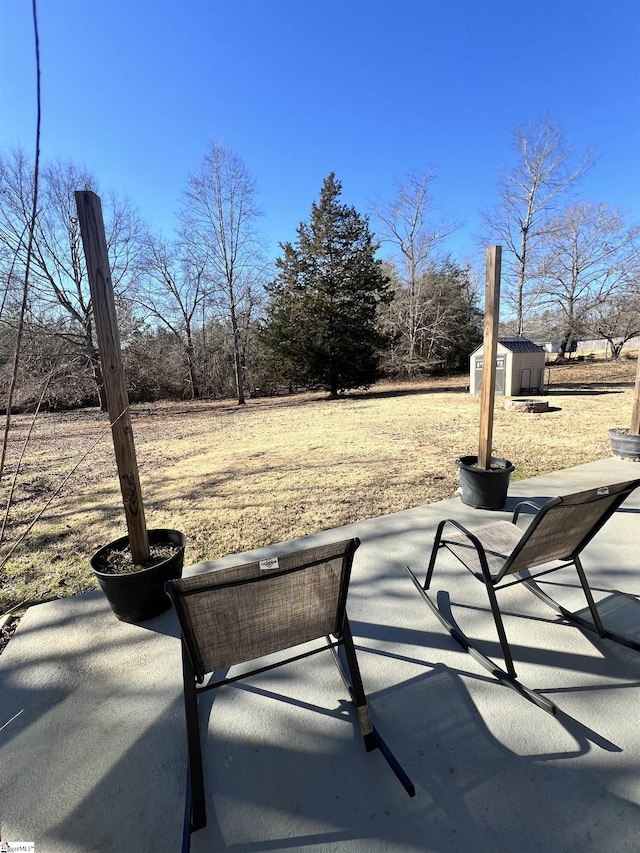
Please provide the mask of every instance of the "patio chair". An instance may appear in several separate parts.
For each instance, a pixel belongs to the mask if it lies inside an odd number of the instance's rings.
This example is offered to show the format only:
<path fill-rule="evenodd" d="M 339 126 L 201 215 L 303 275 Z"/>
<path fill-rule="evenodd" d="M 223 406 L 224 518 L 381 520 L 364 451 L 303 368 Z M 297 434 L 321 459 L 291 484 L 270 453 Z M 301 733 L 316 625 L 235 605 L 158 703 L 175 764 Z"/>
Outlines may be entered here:
<path fill-rule="evenodd" d="M 360 543 L 356 538 L 303 550 L 283 556 L 168 582 L 165 587 L 178 617 L 181 633 L 189 776 L 186 819 L 192 832 L 206 825 L 203 770 L 197 704 L 201 693 L 331 649 L 355 706 L 366 750 L 379 749 L 410 796 L 415 794 L 414 787 L 371 723 L 346 610 L 346 601 L 353 556 Z M 322 645 L 235 676 L 220 678 L 203 683 L 208 674 L 319 639 L 326 640 Z M 346 660 L 346 672 L 337 652 L 340 648 Z"/>
<path fill-rule="evenodd" d="M 414 583 L 435 614 L 459 644 L 496 677 L 548 712 L 557 712 L 554 704 L 518 681 L 511 651 L 498 605 L 496 591 L 521 582 L 565 618 L 584 629 L 595 632 L 603 639 L 610 639 L 640 652 L 640 643 L 606 629 L 603 625 L 579 556 L 588 544 L 623 502 L 640 484 L 640 478 L 631 481 L 605 486 L 551 499 L 541 507 L 525 500 L 516 506 L 511 521 L 500 520 L 468 528 L 453 519 L 445 519 L 438 525 L 424 584 L 420 583 L 411 569 L 407 569 Z M 447 592 L 439 591 L 436 604 L 426 592 L 430 588 L 438 552 L 445 546 L 486 588 L 505 664 L 504 669 L 473 646 L 454 620 Z M 533 579 L 572 565 L 575 566 L 585 597 L 592 621 L 562 606 L 543 591 Z M 524 532 L 515 525 L 524 506 L 532 506 L 537 513 Z M 445 535 L 443 530 L 448 524 L 455 529 Z"/>

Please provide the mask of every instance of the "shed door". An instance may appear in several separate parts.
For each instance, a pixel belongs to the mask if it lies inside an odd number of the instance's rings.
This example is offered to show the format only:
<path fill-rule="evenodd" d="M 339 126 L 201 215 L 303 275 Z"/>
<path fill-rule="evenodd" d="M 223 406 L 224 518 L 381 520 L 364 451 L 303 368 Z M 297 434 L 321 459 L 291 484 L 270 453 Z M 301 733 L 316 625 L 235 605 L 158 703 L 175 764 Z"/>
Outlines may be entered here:
<path fill-rule="evenodd" d="M 506 380 L 506 357 L 503 355 L 498 355 L 496 359 L 496 378 L 495 395 L 505 396 Z"/>
<path fill-rule="evenodd" d="M 496 358 L 496 377 L 495 394 L 501 396 L 505 396 L 506 364 L 506 356 L 498 354 Z M 481 394 L 482 388 L 483 360 L 483 355 L 481 354 L 475 357 L 475 391 L 477 395 Z"/>

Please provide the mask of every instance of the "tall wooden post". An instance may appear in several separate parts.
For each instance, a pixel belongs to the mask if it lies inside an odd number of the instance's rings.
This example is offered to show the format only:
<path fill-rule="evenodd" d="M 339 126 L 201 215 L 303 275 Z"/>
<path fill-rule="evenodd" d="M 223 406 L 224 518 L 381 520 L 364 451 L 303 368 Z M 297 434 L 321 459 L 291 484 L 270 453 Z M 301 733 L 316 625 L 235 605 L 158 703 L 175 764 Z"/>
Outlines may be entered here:
<path fill-rule="evenodd" d="M 634 394 L 634 398 L 631 421 L 630 434 L 635 435 L 640 435 L 640 349 L 638 355 L 636 375 Z"/>
<path fill-rule="evenodd" d="M 494 407 L 495 403 L 496 366 L 498 335 L 500 291 L 501 259 L 501 246 L 487 247 L 486 259 L 485 308 L 482 387 L 480 409 L 480 431 L 477 467 L 489 471 L 491 464 Z"/>
<path fill-rule="evenodd" d="M 84 250 L 109 415 L 112 426 L 112 435 L 128 531 L 131 554 L 134 563 L 141 563 L 149 558 L 149 546 L 137 464 L 121 350 L 100 198 L 91 191 L 75 191 L 75 199 Z"/>

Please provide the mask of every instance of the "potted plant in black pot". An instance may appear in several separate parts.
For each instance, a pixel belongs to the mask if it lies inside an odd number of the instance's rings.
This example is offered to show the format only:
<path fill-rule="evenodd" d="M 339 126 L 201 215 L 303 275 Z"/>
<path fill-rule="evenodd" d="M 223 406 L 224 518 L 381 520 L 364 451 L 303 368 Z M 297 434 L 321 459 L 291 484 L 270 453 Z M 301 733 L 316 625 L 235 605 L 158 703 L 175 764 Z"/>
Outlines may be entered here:
<path fill-rule="evenodd" d="M 466 504 L 475 508 L 486 509 L 501 509 L 506 501 L 510 476 L 516 468 L 509 460 L 491 456 L 488 467 L 479 463 L 479 456 L 461 456 L 456 461 L 459 471 L 459 483 L 461 500 Z"/>
<path fill-rule="evenodd" d="M 617 427 L 609 430 L 609 437 L 613 454 L 618 457 L 635 461 L 640 461 L 640 351 L 638 354 L 634 394 L 634 398 L 630 428 Z"/>
<path fill-rule="evenodd" d="M 501 509 L 506 501 L 510 475 L 515 469 L 511 462 L 491 455 L 495 398 L 495 370 L 497 347 L 501 261 L 501 246 L 487 248 L 485 302 L 485 315 L 482 390 L 480 409 L 480 426 L 479 451 L 477 456 L 468 455 L 459 457 L 456 461 L 459 470 L 460 494 L 462 502 L 476 508 L 489 509 Z"/>
<path fill-rule="evenodd" d="M 100 200 L 98 196 L 88 190 L 74 193 L 85 256 L 105 389 L 128 533 L 101 547 L 90 560 L 90 565 L 116 616 L 125 622 L 139 622 L 155 617 L 170 607 L 170 601 L 164 592 L 165 581 L 181 577 L 184 559 L 185 537 L 179 531 L 168 529 L 147 530 L 142 500 L 120 344 Z"/>
<path fill-rule="evenodd" d="M 164 590 L 165 581 L 181 578 L 184 560 L 185 538 L 181 532 L 170 529 L 148 529 L 149 556 L 137 563 L 133 561 L 129 535 L 121 537 L 99 549 L 90 559 L 90 565 L 115 615 L 122 621 L 133 623 L 143 622 L 160 614 L 169 608 L 171 603 Z"/>

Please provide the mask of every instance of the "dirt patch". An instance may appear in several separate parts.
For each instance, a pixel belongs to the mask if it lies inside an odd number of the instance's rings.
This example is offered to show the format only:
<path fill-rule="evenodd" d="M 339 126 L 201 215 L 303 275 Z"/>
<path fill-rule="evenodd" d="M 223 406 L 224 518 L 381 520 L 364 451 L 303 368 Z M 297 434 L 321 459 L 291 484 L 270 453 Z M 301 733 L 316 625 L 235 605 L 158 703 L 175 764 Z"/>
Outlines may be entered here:
<path fill-rule="evenodd" d="M 94 566 L 96 570 L 105 574 L 130 574 L 139 572 L 152 567 L 172 558 L 180 551 L 182 546 L 151 544 L 149 548 L 150 554 L 149 558 L 141 563 L 135 563 L 129 548 L 123 549 L 111 548 L 107 549 L 94 559 Z"/>

